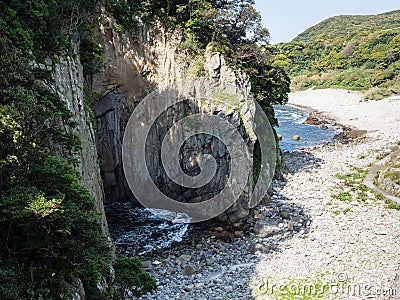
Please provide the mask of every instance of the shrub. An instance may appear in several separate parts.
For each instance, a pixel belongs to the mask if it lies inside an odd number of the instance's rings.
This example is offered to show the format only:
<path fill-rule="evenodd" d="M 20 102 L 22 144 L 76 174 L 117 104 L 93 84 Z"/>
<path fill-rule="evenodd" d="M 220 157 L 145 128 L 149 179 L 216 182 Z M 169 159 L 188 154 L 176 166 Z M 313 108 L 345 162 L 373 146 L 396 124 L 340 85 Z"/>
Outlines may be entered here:
<path fill-rule="evenodd" d="M 102 58 L 103 48 L 99 46 L 89 37 L 84 37 L 81 42 L 79 49 L 80 59 L 83 67 L 84 75 L 92 75 L 98 72 L 100 67 L 100 63 Z"/>
<path fill-rule="evenodd" d="M 16 280 L 14 271 L 8 267 L 3 266 L 3 264 L 1 260 L 0 261 L 0 299 L 7 300 L 12 300 L 17 299 L 18 295 L 17 281 Z"/>
<path fill-rule="evenodd" d="M 291 82 L 291 90 L 295 92 L 296 91 L 298 91 L 310 88 L 316 85 L 316 81 L 311 80 L 308 76 L 304 75 L 300 75 L 298 76 L 293 78 Z"/>
<path fill-rule="evenodd" d="M 0 39 L 0 139 L 0 166 L 0 299 L 57 299 L 68 296 L 68 282 L 77 277 L 83 281 L 87 299 L 104 299 L 105 296 L 98 294 L 97 284 L 99 279 L 108 277 L 112 254 L 110 246 L 100 227 L 99 216 L 94 207 L 92 197 L 88 190 L 79 184 L 79 176 L 75 168 L 75 156 L 81 145 L 78 137 L 64 128 L 74 125 L 71 114 L 64 101 L 44 85 L 42 81 L 36 79 L 31 69 L 30 61 L 17 49 L 11 44 Z"/>
<path fill-rule="evenodd" d="M 374 87 L 370 89 L 365 93 L 365 99 L 372 100 L 379 100 L 383 99 L 392 95 L 392 93 L 389 89 L 385 88 L 380 88 Z"/>
<path fill-rule="evenodd" d="M 156 283 L 154 279 L 150 277 L 150 275 L 143 270 L 140 260 L 137 258 L 119 258 L 114 262 L 113 266 L 115 270 L 115 283 L 120 286 L 121 290 L 120 296 L 123 296 L 124 300 L 131 293 L 135 296 L 139 296 L 153 291 L 157 289 Z"/>

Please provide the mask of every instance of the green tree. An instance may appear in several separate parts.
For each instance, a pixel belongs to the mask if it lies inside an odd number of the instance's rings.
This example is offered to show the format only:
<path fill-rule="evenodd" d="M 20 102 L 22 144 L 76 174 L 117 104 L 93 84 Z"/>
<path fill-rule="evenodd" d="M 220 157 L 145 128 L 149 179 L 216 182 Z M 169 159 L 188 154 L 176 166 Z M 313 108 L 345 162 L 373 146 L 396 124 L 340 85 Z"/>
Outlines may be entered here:
<path fill-rule="evenodd" d="M 327 70 L 333 70 L 343 68 L 344 65 L 343 60 L 343 56 L 335 49 L 333 49 L 329 54 L 325 56 L 320 60 L 318 62 L 316 66 L 318 69 L 326 71 Z"/>
<path fill-rule="evenodd" d="M 96 290 L 97 280 L 102 276 L 107 276 L 112 256 L 111 249 L 99 225 L 99 219 L 94 207 L 90 193 L 78 183 L 79 177 L 73 166 L 74 155 L 80 146 L 79 139 L 65 130 L 61 123 L 72 127 L 71 114 L 64 102 L 55 95 L 41 82 L 35 79 L 29 62 L 20 51 L 1 39 L 0 45 L 0 132 L 2 142 L 0 146 L 0 250 L 1 269 L 6 269 L 15 274 L 17 298 L 28 298 L 46 294 L 48 298 L 66 295 L 68 281 L 75 277 L 81 277 L 89 294 Z M 3 294 L 0 298 L 9 299 L 11 295 Z M 3 285 L 0 291 L 6 289 Z"/>

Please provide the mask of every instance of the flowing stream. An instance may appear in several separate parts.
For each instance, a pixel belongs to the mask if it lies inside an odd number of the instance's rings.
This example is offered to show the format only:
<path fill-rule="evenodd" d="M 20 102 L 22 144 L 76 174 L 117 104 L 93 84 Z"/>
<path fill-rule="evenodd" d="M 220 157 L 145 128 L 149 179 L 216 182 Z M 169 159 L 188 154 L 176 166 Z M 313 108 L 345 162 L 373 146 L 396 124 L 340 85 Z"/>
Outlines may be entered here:
<path fill-rule="evenodd" d="M 161 249 L 171 247 L 172 243 L 181 241 L 188 228 L 189 224 L 185 223 L 174 223 L 166 220 L 152 213 L 150 209 L 135 207 L 132 203 L 128 202 L 122 203 L 117 202 L 105 205 L 107 220 L 109 225 L 110 233 L 118 250 L 118 255 L 131 257 L 143 255 L 157 249 Z"/>

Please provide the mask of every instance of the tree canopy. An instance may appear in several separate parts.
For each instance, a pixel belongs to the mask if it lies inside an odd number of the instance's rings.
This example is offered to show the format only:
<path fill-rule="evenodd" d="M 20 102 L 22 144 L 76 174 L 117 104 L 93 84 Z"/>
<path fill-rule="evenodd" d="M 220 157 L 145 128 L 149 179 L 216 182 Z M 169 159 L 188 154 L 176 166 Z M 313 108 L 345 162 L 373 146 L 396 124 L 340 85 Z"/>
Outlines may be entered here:
<path fill-rule="evenodd" d="M 144 20 L 148 21 L 155 18 L 169 28 L 182 30 L 184 38 L 184 44 L 188 49 L 188 55 L 202 55 L 207 47 L 212 46 L 214 50 L 222 53 L 232 67 L 243 69 L 251 78 L 253 94 L 266 110 L 273 124 L 277 124 L 273 117 L 271 103 L 282 103 L 286 101 L 289 90 L 290 80 L 285 70 L 286 58 L 278 56 L 275 48 L 269 44 L 269 31 L 261 23 L 261 14 L 254 8 L 255 0 L 169 0 L 165 1 L 133 0 L 114 1 L 110 0 L 107 4 L 116 19 L 126 31 L 135 29 L 134 15 Z"/>

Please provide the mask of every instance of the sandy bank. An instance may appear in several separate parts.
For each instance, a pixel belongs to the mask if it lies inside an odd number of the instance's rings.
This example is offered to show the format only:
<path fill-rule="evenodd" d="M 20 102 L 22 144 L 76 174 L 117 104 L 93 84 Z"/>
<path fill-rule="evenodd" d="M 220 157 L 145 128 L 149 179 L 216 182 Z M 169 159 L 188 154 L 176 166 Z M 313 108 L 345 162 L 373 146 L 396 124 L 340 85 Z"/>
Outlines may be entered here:
<path fill-rule="evenodd" d="M 400 135 L 400 97 L 393 97 L 377 101 L 364 101 L 362 94 L 358 92 L 336 89 L 331 89 L 313 90 L 309 90 L 292 93 L 289 94 L 289 104 L 300 105 L 310 107 L 317 110 L 325 112 L 331 117 L 337 120 L 339 123 L 371 131 L 383 131 L 393 135 L 394 134 Z"/>

